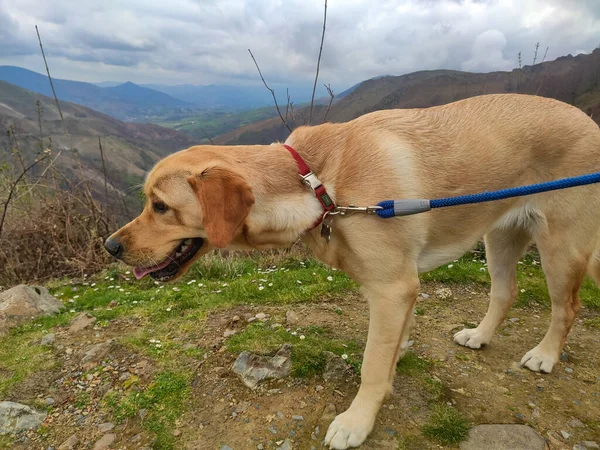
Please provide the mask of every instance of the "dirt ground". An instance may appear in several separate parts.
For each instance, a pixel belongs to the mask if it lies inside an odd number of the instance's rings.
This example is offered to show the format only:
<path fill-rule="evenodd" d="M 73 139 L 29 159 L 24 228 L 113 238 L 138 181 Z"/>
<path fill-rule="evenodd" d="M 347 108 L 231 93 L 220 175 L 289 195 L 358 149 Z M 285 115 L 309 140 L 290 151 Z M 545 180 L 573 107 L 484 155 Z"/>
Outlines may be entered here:
<path fill-rule="evenodd" d="M 495 423 L 526 423 L 548 440 L 549 449 L 570 449 L 581 441 L 600 441 L 600 331 L 587 320 L 598 315 L 584 308 L 570 334 L 561 360 L 550 375 L 534 373 L 517 366 L 520 358 L 541 340 L 549 324 L 551 311 L 545 307 L 514 308 L 490 345 L 480 351 L 463 348 L 452 342 L 453 333 L 482 319 L 486 309 L 488 293 L 480 287 L 450 286 L 452 297 L 442 300 L 434 295 L 439 286 L 430 282 L 421 288 L 427 298 L 419 295 L 417 325 L 412 335 L 412 351 L 422 358 L 432 361 L 426 373 L 444 385 L 444 400 L 455 406 L 472 424 Z M 178 420 L 174 432 L 176 447 L 187 449 L 274 449 L 288 441 L 293 449 L 318 449 L 335 411 L 342 412 L 350 403 L 358 388 L 360 376 L 352 372 L 342 380 L 327 383 L 320 377 L 301 379 L 290 378 L 266 383 L 254 391 L 247 389 L 229 368 L 236 357 L 224 347 L 223 332 L 234 325 L 239 331 L 248 325 L 243 319 L 232 326 L 231 317 L 262 312 L 274 317 L 284 317 L 289 307 L 259 306 L 215 311 L 209 314 L 200 333 L 195 333 L 192 344 L 208 350 L 196 365 L 185 412 Z M 79 448 L 90 448 L 104 433 L 97 426 L 110 420 L 98 405 L 102 396 L 112 389 L 118 389 L 125 372 L 143 381 L 151 378 L 154 370 L 152 360 L 119 344 L 120 338 L 143 325 L 137 317 L 117 318 L 104 327 L 86 330 L 82 335 L 71 336 L 66 329 L 57 331 L 53 353 L 60 362 L 55 369 L 35 374 L 12 391 L 10 397 L 22 402 L 42 401 L 51 396 L 56 403 L 42 433 L 29 434 L 14 445 L 15 449 L 56 448 L 74 433 L 79 437 Z M 430 396 L 418 376 L 397 375 L 393 394 L 381 409 L 374 431 L 361 449 L 416 449 L 447 448 L 423 436 L 422 428 L 431 414 Z M 368 305 L 353 296 L 320 303 L 310 303 L 294 306 L 301 327 L 322 326 L 341 339 L 356 339 L 364 348 L 368 323 Z M 110 448 L 135 449 L 156 447 L 147 431 L 141 428 L 142 418 L 136 416 L 117 425 L 110 431 L 116 439 Z M 110 359 L 101 377 L 86 375 L 79 365 L 81 351 L 113 338 L 108 355 Z M 77 404 L 82 392 L 86 392 L 86 401 Z"/>

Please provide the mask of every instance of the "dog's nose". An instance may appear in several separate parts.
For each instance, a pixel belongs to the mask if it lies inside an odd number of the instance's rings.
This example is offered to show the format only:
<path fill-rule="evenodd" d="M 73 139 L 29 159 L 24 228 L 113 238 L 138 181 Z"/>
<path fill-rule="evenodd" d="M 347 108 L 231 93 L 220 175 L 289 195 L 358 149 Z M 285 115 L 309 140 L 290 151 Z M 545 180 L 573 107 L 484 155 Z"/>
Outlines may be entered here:
<path fill-rule="evenodd" d="M 124 249 L 123 245 L 121 243 L 118 238 L 114 237 L 109 237 L 105 242 L 104 246 L 107 251 L 113 256 L 117 258 L 119 258 L 122 256 Z"/>

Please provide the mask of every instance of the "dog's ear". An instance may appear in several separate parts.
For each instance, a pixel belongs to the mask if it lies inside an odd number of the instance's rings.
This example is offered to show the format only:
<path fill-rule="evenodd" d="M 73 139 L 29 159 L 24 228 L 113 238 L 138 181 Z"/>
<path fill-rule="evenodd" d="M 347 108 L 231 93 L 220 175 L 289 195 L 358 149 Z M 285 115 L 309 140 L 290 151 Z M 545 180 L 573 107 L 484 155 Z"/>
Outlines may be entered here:
<path fill-rule="evenodd" d="M 209 241 L 218 248 L 224 248 L 230 243 L 234 236 L 236 231 L 246 218 L 255 200 L 250 186 L 242 176 L 230 170 L 218 167 L 213 167 L 197 175 L 190 176 L 187 180 L 195 192 L 201 207 L 203 225 Z"/>

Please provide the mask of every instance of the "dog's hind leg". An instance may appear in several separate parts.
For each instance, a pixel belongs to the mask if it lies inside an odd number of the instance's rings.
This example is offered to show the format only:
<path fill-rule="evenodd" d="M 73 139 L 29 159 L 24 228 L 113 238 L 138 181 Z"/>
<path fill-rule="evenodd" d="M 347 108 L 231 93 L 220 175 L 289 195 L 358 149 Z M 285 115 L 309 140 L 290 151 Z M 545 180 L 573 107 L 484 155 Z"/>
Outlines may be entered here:
<path fill-rule="evenodd" d="M 578 292 L 583 281 L 593 249 L 587 248 L 589 243 L 582 231 L 566 227 L 565 228 L 555 227 L 554 229 L 564 230 L 557 234 L 547 230 L 534 237 L 541 256 L 541 260 L 552 302 L 552 315 L 550 327 L 542 341 L 522 358 L 521 364 L 534 371 L 549 373 L 558 360 L 568 334 L 576 316 L 581 308 Z"/>
<path fill-rule="evenodd" d="M 491 290 L 490 301 L 487 313 L 477 328 L 471 329 L 464 329 L 455 334 L 454 339 L 458 344 L 475 349 L 489 343 L 494 335 L 498 327 L 504 319 L 510 307 L 516 298 L 518 293 L 516 277 L 516 266 L 531 240 L 531 235 L 526 229 L 519 227 L 513 228 L 502 228 L 494 229 L 485 236 L 486 255 L 491 279 Z"/>

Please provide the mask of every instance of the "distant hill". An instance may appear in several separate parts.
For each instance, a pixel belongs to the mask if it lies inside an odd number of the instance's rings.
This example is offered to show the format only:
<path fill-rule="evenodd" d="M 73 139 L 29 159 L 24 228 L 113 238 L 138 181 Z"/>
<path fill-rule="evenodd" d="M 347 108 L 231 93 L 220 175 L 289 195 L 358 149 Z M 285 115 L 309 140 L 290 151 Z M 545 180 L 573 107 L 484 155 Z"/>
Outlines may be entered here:
<path fill-rule="evenodd" d="M 505 93 L 514 92 L 539 95 L 557 99 L 579 107 L 600 123 L 600 49 L 596 49 L 592 54 L 569 55 L 550 61 L 506 72 L 474 73 L 446 70 L 421 71 L 399 76 L 384 76 L 364 81 L 342 93 L 343 97 L 334 104 L 327 117 L 329 122 L 346 122 L 371 111 L 399 108 L 421 108 L 440 105 L 473 96 L 491 93 Z M 284 139 L 290 134 L 278 117 L 251 124 L 217 137 L 214 141 L 219 144 L 265 144 Z M 308 117 L 308 109 L 297 109 L 295 126 L 304 124 L 303 117 Z M 325 113 L 325 107 L 321 106 L 315 108 L 313 123 L 320 123 Z"/>
<path fill-rule="evenodd" d="M 76 177 L 84 177 L 88 179 L 102 181 L 100 170 L 102 163 L 97 139 L 101 138 L 109 175 L 118 188 L 125 188 L 141 182 L 146 172 L 161 158 L 175 151 L 194 145 L 197 141 L 183 133 L 155 125 L 126 123 L 83 106 L 61 101 L 61 106 L 69 136 L 65 135 L 55 103 L 53 98 L 47 97 L 5 82 L 0 82 L 0 151 L 12 148 L 15 144 L 5 131 L 11 127 L 15 132 L 20 148 L 27 153 L 40 149 L 40 134 L 42 134 L 45 148 L 51 139 L 54 152 L 63 151 L 60 158 L 57 162 L 62 169 Z M 42 131 L 39 126 L 37 101 L 41 107 Z M 78 160 L 82 161 L 85 167 L 83 171 L 78 165 Z"/>
<path fill-rule="evenodd" d="M 190 103 L 172 97 L 167 94 L 129 82 L 114 86 L 102 87 L 89 83 L 53 78 L 56 93 L 59 99 L 70 102 L 80 104 L 122 120 L 138 120 L 146 116 L 159 114 L 178 109 L 196 109 Z M 0 80 L 49 97 L 53 96 L 47 75 L 42 74 L 18 67 L 12 66 L 0 66 Z"/>

